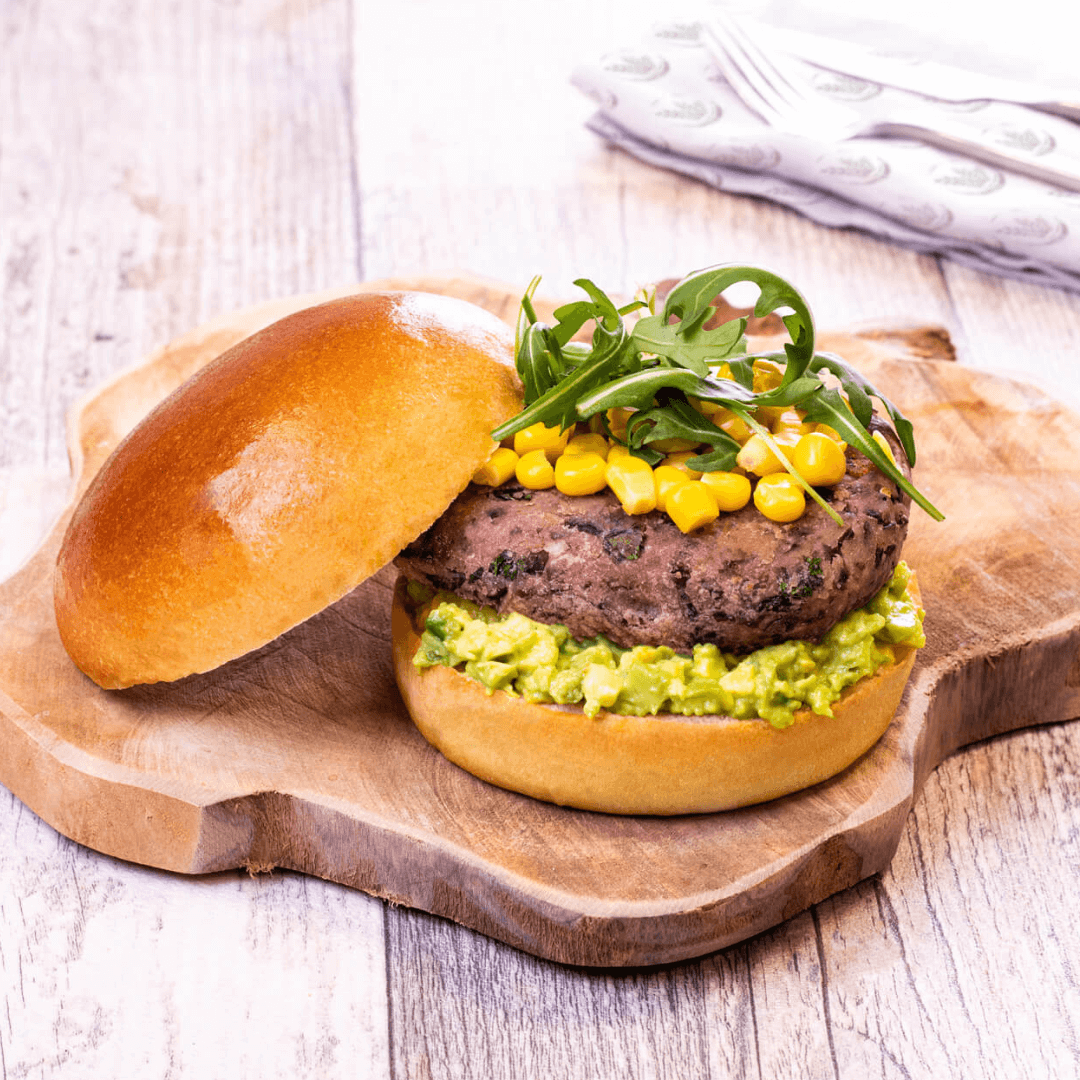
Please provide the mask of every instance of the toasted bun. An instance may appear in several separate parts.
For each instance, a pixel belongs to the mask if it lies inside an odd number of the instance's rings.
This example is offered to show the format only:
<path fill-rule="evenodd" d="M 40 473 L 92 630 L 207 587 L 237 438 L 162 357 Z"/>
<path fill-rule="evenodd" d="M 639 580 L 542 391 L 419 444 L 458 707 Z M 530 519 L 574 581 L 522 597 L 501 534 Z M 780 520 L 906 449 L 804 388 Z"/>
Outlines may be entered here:
<path fill-rule="evenodd" d="M 59 553 L 54 592 L 59 635 L 75 663 L 101 686 L 115 688 L 203 672 L 266 643 L 344 595 L 389 560 L 441 514 L 493 450 L 489 432 L 520 409 L 520 388 L 513 366 L 513 334 L 497 317 L 461 300 L 419 293 L 370 293 L 331 302 L 289 316 L 245 340 L 209 364 L 162 403 L 122 442 L 100 471 L 74 513 Z"/>
<path fill-rule="evenodd" d="M 602 711 L 591 719 L 578 707 L 534 704 L 498 691 L 490 695 L 482 685 L 449 667 L 419 669 L 411 662 L 420 643 L 418 630 L 404 604 L 405 579 L 399 579 L 392 608 L 395 673 L 406 705 L 421 734 L 449 760 L 490 783 L 549 802 L 589 810 L 621 814 L 670 815 L 719 811 L 761 802 L 797 791 L 836 775 L 863 754 L 882 736 L 896 711 L 915 659 L 915 648 L 892 645 L 895 662 L 844 691 L 829 719 L 806 709 L 796 712 L 794 725 L 780 731 L 761 719 L 742 720 L 723 716 L 622 716 Z"/>

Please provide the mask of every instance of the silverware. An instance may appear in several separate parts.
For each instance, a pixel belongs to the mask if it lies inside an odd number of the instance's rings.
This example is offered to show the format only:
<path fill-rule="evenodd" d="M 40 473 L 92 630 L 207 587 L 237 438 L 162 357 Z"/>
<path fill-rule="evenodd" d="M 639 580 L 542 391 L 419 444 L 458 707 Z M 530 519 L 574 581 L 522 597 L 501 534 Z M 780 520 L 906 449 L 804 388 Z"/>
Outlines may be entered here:
<path fill-rule="evenodd" d="M 1023 106 L 1080 121 L 1080 102 L 1076 89 L 1064 90 L 1062 85 L 1053 85 L 952 66 L 902 50 L 878 51 L 853 42 L 785 27 L 769 26 L 769 51 L 800 59 L 813 67 L 920 94 L 946 102 L 993 101 Z M 750 29 L 760 39 L 760 26 L 754 22 Z"/>
<path fill-rule="evenodd" d="M 1028 151 L 1006 131 L 978 133 L 965 120 L 941 112 L 934 105 L 902 107 L 888 120 L 864 118 L 857 110 L 814 94 L 793 64 L 775 56 L 727 12 L 716 11 L 704 26 L 703 39 L 725 78 L 742 101 L 769 126 L 808 138 L 828 142 L 864 137 L 892 137 L 913 139 L 1080 193 L 1080 161 L 1075 169 L 1062 169 L 1035 157 L 1046 149 L 1039 145 Z"/>

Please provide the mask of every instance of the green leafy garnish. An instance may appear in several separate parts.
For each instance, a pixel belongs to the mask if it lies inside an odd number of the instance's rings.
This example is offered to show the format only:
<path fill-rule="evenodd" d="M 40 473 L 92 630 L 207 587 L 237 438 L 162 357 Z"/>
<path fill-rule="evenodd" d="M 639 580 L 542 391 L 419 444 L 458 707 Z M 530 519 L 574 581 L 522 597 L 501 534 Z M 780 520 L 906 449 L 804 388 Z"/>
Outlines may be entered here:
<path fill-rule="evenodd" d="M 677 437 L 709 447 L 687 463 L 699 471 L 731 470 L 740 445 L 690 404 L 690 397 L 725 406 L 768 443 L 801 487 L 839 524 L 841 518 L 780 454 L 769 432 L 752 416 L 759 407 L 795 407 L 805 411 L 807 422 L 828 424 L 887 475 L 936 521 L 944 517 L 910 482 L 868 430 L 876 397 L 888 414 L 910 465 L 916 457 L 911 423 L 875 386 L 837 355 L 815 352 L 813 315 L 801 293 L 779 276 L 755 266 L 721 265 L 694 272 L 675 285 L 658 315 L 651 296 L 620 308 L 588 278 L 576 281 L 588 298 L 557 308 L 553 327 L 539 321 L 531 301 L 540 278 L 532 279 L 523 297 L 516 332 L 516 364 L 524 386 L 525 409 L 491 434 L 498 441 L 538 422 L 564 429 L 600 413 L 608 433 L 606 410 L 622 407 L 636 410 L 628 420 L 625 442 L 631 453 L 654 464 L 664 456 L 649 444 Z M 783 308 L 782 320 L 791 339 L 781 352 L 747 353 L 746 318 L 738 317 L 706 331 L 716 311 L 714 299 L 732 284 L 749 280 L 761 289 L 753 313 L 760 318 Z M 784 371 L 780 383 L 772 389 L 754 392 L 754 361 L 771 361 Z M 641 307 L 649 309 L 628 332 L 622 317 Z M 571 340 L 590 322 L 594 325 L 590 346 Z M 823 371 L 835 377 L 841 388 L 824 382 Z"/>

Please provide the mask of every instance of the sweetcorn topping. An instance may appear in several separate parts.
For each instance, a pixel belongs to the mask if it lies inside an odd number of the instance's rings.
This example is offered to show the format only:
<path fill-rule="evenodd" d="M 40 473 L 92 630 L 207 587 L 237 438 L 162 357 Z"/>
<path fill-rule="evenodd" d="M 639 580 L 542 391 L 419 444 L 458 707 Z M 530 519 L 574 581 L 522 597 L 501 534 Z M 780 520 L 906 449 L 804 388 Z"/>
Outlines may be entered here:
<path fill-rule="evenodd" d="M 667 498 L 671 491 L 677 486 L 691 482 L 687 472 L 666 464 L 660 464 L 653 471 L 653 477 L 656 490 L 657 508 L 663 511 L 667 511 Z"/>
<path fill-rule="evenodd" d="M 607 486 L 607 466 L 605 460 L 599 453 L 585 452 L 572 453 L 568 451 L 557 459 L 554 469 L 554 479 L 556 488 L 565 495 L 578 496 L 597 493 Z"/>
<path fill-rule="evenodd" d="M 774 522 L 785 523 L 797 520 L 805 510 L 805 498 L 802 488 L 787 472 L 770 474 L 761 478 L 754 490 L 754 504 L 765 517 Z"/>
<path fill-rule="evenodd" d="M 607 439 L 601 434 L 591 432 L 572 436 L 567 443 L 563 454 L 595 453 L 606 460 L 610 447 Z"/>
<path fill-rule="evenodd" d="M 652 468 L 645 461 L 628 454 L 614 459 L 609 455 L 606 471 L 607 483 L 621 503 L 626 513 L 633 515 L 648 513 L 657 507 L 657 498 Z"/>
<path fill-rule="evenodd" d="M 738 473 L 721 471 L 713 471 L 702 475 L 701 482 L 709 489 L 716 501 L 719 509 L 726 512 L 733 512 L 743 508 L 751 499 L 752 491 L 749 479 L 744 475 Z"/>
<path fill-rule="evenodd" d="M 761 434 L 752 433 L 746 422 L 727 408 L 692 398 L 689 404 L 741 444 L 733 470 L 701 472 L 687 463 L 709 449 L 683 440 L 663 440 L 649 444 L 649 449 L 668 452 L 654 468 L 620 439 L 633 409 L 609 409 L 602 424 L 591 421 L 563 431 L 537 423 L 516 433 L 513 439 L 521 454 L 502 445 L 473 477 L 475 483 L 494 487 L 515 476 L 524 487 L 537 491 L 554 487 L 567 496 L 590 495 L 610 487 L 628 515 L 644 514 L 656 509 L 667 514 L 684 533 L 695 531 L 717 520 L 720 514 L 736 512 L 751 503 L 768 519 L 782 524 L 801 518 L 807 504 L 803 487 L 787 472 L 787 462 L 813 487 L 832 487 L 846 475 L 845 443 L 834 429 L 822 423 L 807 424 L 804 413 L 796 408 L 757 409 L 757 420 L 769 422 L 771 446 Z M 755 386 L 765 388 L 777 380 L 779 368 L 764 360 L 755 362 Z M 892 458 L 891 446 L 878 432 L 873 436 Z"/>
<path fill-rule="evenodd" d="M 844 454 L 838 443 L 822 432 L 812 432 L 802 436 L 795 447 L 792 462 L 795 468 L 809 484 L 816 486 L 833 486 L 842 479 L 846 471 L 846 462 Z"/>
<path fill-rule="evenodd" d="M 473 475 L 473 482 L 479 484 L 487 486 L 498 486 L 513 477 L 520 457 L 515 451 L 501 446 L 496 450 L 485 464 Z"/>
<path fill-rule="evenodd" d="M 551 463 L 563 452 L 570 436 L 570 429 L 560 431 L 558 426 L 549 427 L 541 423 L 536 423 L 514 434 L 514 451 L 522 456 L 533 450 L 543 450 Z"/>
<path fill-rule="evenodd" d="M 667 500 L 667 513 L 683 533 L 688 533 L 715 521 L 719 515 L 719 509 L 715 498 L 708 487 L 701 481 L 691 481 L 678 485 L 669 493 Z"/>
<path fill-rule="evenodd" d="M 541 490 L 549 488 L 555 485 L 555 471 L 544 450 L 539 448 L 524 453 L 517 463 L 515 470 L 516 479 L 525 487 L 534 490 Z"/>

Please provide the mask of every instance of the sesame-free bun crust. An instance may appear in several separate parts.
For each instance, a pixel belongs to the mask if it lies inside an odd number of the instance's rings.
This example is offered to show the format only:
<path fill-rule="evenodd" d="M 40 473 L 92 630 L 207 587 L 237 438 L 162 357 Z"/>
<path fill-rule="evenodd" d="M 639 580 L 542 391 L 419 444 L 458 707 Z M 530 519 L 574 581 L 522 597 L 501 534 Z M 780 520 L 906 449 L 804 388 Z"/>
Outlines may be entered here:
<path fill-rule="evenodd" d="M 513 334 L 498 318 L 460 299 L 419 293 L 371 293 L 337 300 L 293 314 L 246 339 L 206 366 L 149 414 L 107 460 L 75 511 L 58 556 L 54 592 L 60 637 L 76 665 L 104 688 L 167 680 L 207 670 L 264 644 L 344 595 L 388 561 L 441 514 L 493 450 L 490 430 L 520 410 L 520 388 L 513 366 Z"/>
<path fill-rule="evenodd" d="M 395 674 L 406 705 L 420 733 L 448 759 L 484 781 L 552 803 L 615 814 L 672 815 L 726 810 L 761 802 L 806 788 L 842 771 L 874 745 L 892 721 L 914 662 L 916 649 L 892 645 L 895 662 L 844 691 L 830 718 L 799 710 L 792 725 L 780 731 L 761 719 L 743 720 L 720 716 L 622 716 L 602 711 L 590 719 L 580 707 L 534 704 L 498 691 L 490 695 L 481 684 L 446 666 L 418 669 L 412 661 L 421 640 L 404 602 L 405 580 L 399 578 L 392 609 Z"/>

